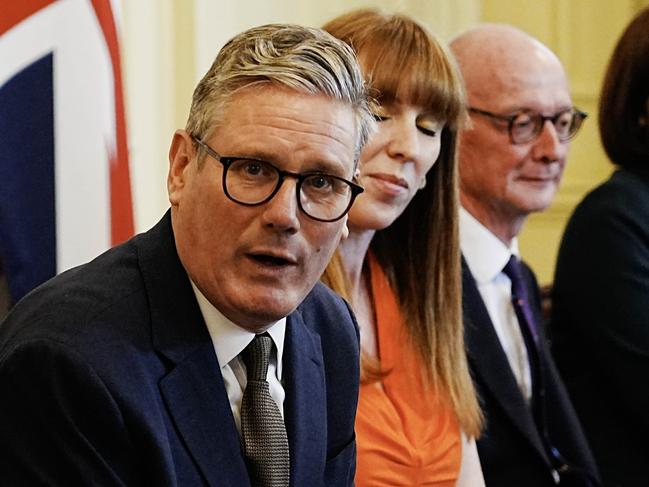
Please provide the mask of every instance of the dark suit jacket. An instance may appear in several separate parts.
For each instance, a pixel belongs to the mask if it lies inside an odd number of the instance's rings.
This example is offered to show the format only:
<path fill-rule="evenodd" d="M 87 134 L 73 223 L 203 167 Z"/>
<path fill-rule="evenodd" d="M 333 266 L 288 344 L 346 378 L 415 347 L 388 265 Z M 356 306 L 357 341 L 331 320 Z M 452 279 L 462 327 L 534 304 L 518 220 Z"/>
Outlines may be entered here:
<path fill-rule="evenodd" d="M 619 169 L 609 180 L 593 191 L 580 203 L 567 225 L 560 249 L 554 284 L 552 328 L 555 358 L 591 445 L 605 482 L 612 486 L 649 486 L 649 175 Z"/>
<path fill-rule="evenodd" d="M 486 427 L 477 445 L 487 487 L 543 487 L 555 485 L 552 473 L 552 465 L 532 413 L 519 389 L 479 291 L 467 264 L 463 260 L 463 301 L 466 343 L 471 371 L 481 402 L 486 419 Z M 540 356 L 546 384 L 544 397 L 534 398 L 545 408 L 548 437 L 570 465 L 585 469 L 596 476 L 596 468 L 579 423 L 547 349 L 543 327 L 539 327 L 542 346 Z M 538 324 L 543 324 L 537 283 L 530 269 L 524 265 L 524 275 L 527 286 L 528 296 L 533 297 L 532 307 Z"/>
<path fill-rule="evenodd" d="M 239 439 L 213 346 L 186 274 L 177 257 L 168 213 L 156 227 L 90 262 L 54 278 L 20 302 L 0 328 L 0 485 L 63 485 L 250 486 Z M 359 381 L 359 345 L 356 321 L 344 301 L 319 284 L 288 318 L 284 357 L 285 419 L 290 446 L 291 486 L 352 486 L 355 467 L 354 423 Z"/>

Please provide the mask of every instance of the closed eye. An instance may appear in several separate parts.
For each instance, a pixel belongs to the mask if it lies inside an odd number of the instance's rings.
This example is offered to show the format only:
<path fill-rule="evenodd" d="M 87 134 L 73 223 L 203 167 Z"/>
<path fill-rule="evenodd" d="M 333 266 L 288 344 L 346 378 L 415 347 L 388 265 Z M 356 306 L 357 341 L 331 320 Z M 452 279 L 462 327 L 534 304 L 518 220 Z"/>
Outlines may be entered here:
<path fill-rule="evenodd" d="M 372 114 L 376 122 L 382 122 L 390 119 L 389 113 L 385 108 L 384 106 L 376 104 L 372 109 Z"/>
<path fill-rule="evenodd" d="M 444 123 L 440 122 L 430 115 L 420 115 L 416 120 L 416 125 L 418 130 L 422 133 L 428 136 L 435 137 L 439 135 L 444 127 Z"/>
<path fill-rule="evenodd" d="M 376 114 L 378 113 L 373 113 L 373 116 L 376 122 L 382 122 L 390 119 L 390 117 L 384 115 Z"/>
<path fill-rule="evenodd" d="M 431 129 L 418 125 L 417 127 L 419 131 L 426 135 L 431 136 L 433 137 L 437 135 L 437 131 L 432 129 Z"/>
<path fill-rule="evenodd" d="M 525 128 L 535 123 L 535 121 L 532 116 L 526 113 L 517 114 L 513 121 L 513 125 L 517 128 Z"/>

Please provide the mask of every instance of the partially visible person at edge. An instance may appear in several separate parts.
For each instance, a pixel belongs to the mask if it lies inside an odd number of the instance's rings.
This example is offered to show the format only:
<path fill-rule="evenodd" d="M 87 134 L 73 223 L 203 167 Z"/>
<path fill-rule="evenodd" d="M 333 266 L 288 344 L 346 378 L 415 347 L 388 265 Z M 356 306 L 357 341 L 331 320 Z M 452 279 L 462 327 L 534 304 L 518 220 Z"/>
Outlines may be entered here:
<path fill-rule="evenodd" d="M 460 240 L 463 258 L 463 299 L 467 352 L 472 373 L 485 415 L 486 429 L 478 441 L 478 449 L 486 483 L 490 487 L 508 487 L 597 486 L 597 470 L 581 427 L 550 354 L 546 338 L 537 282 L 530 268 L 521 261 L 518 253 L 517 236 L 529 214 L 547 209 L 553 199 L 564 171 L 571 138 L 576 135 L 586 114 L 573 106 L 566 74 L 560 61 L 550 49 L 523 31 L 507 25 L 488 24 L 479 26 L 459 35 L 450 43 L 465 81 L 471 121 L 460 134 L 459 157 L 461 203 L 460 218 Z"/>
<path fill-rule="evenodd" d="M 227 43 L 196 88 L 186 128 L 175 132 L 169 153 L 168 191 L 171 208 L 155 227 L 85 264 L 55 277 L 20 301 L 0 328 L 0 485 L 113 485 L 273 487 L 352 486 L 355 469 L 354 421 L 359 387 L 359 336 L 355 319 L 346 303 L 318 281 L 346 230 L 346 213 L 361 188 L 352 182 L 360 150 L 373 124 L 360 67 L 350 47 L 321 30 L 278 24 L 249 29 Z"/>
<path fill-rule="evenodd" d="M 552 325 L 554 355 L 594 453 L 606 485 L 624 487 L 649 486 L 649 308 L 649 9 L 644 9 L 629 25 L 621 36 L 609 62 L 600 98 L 599 129 L 604 149 L 616 169 L 610 179 L 592 191 L 577 207 L 566 228 L 560 248 L 554 281 Z"/>
<path fill-rule="evenodd" d="M 345 14 L 325 24 L 324 29 L 353 46 L 377 104 L 374 109 L 378 127 L 361 154 L 359 179 L 365 190 L 350 211 L 348 223 L 350 232 L 325 272 L 324 281 L 349 299 L 360 323 L 362 382 L 356 424 L 358 451 L 356 486 L 396 485 L 481 486 L 483 482 L 474 439 L 479 434 L 482 419 L 465 358 L 460 301 L 460 262 L 458 238 L 456 144 L 457 132 L 466 115 L 462 85 L 457 69 L 444 47 L 418 23 L 403 15 L 388 15 L 372 10 L 361 10 Z"/>

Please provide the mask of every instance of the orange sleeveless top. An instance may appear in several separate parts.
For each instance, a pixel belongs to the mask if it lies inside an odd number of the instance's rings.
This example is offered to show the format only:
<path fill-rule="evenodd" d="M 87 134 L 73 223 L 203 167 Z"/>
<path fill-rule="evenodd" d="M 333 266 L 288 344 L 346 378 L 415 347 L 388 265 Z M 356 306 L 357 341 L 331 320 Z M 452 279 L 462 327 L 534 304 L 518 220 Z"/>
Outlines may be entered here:
<path fill-rule="evenodd" d="M 369 265 L 376 318 L 377 336 L 381 368 L 389 373 L 381 381 L 361 385 L 358 410 L 355 424 L 358 450 L 356 487 L 399 486 L 420 486 L 453 487 L 458 476 L 461 462 L 461 448 L 460 428 L 456 417 L 445 400 L 438 400 L 431 388 L 425 388 L 418 359 L 408 340 L 396 298 L 383 271 L 374 257 L 369 254 Z"/>

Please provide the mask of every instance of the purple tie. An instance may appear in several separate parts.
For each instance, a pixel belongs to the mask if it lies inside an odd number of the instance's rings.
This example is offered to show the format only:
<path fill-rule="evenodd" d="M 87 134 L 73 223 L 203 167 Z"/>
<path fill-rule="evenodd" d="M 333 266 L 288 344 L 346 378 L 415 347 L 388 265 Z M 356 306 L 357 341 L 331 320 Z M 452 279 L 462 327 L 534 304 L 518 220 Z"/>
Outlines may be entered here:
<path fill-rule="evenodd" d="M 546 404 L 544 400 L 545 394 L 545 375 L 542 357 L 544 353 L 540 344 L 535 321 L 530 305 L 526 286 L 524 282 L 522 264 L 516 256 L 512 255 L 503 269 L 503 273 L 507 275 L 511 281 L 512 303 L 527 346 L 533 378 L 533 415 L 547 452 L 555 468 L 553 475 L 559 475 L 558 471 L 563 473 L 568 467 L 564 459 L 549 437 L 547 422 Z M 576 485 L 591 486 L 598 485 L 591 480 L 587 471 L 582 473 L 571 470 L 576 479 L 582 479 Z M 571 477 L 567 475 L 565 479 L 569 481 Z M 563 480 L 564 473 L 560 476 Z"/>
<path fill-rule="evenodd" d="M 528 296 L 524 281 L 521 263 L 515 255 L 512 255 L 502 271 L 509 277 L 511 283 L 512 303 L 521 327 L 525 327 L 522 333 L 530 333 L 536 347 L 539 342 L 536 324 L 535 323 L 534 315 L 531 310 Z"/>

